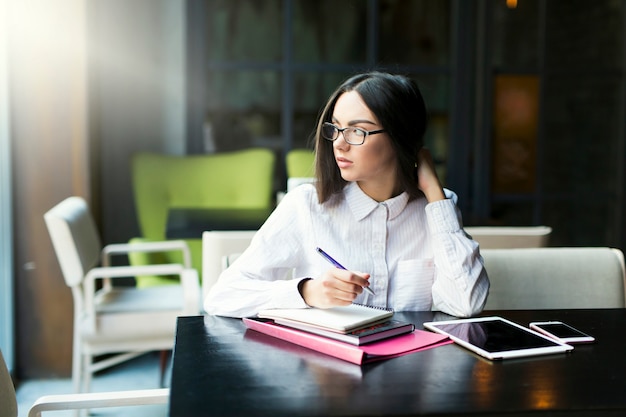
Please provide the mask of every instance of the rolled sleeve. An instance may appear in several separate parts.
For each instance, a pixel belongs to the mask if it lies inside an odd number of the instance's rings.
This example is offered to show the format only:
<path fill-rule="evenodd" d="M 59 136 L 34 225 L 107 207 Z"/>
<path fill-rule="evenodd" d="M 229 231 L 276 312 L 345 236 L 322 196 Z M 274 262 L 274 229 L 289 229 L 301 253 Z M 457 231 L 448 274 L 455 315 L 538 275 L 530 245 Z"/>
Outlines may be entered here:
<path fill-rule="evenodd" d="M 428 220 L 429 228 L 432 234 L 456 232 L 461 229 L 459 218 L 456 211 L 456 206 L 452 199 L 446 199 L 427 204 L 425 208 Z"/>

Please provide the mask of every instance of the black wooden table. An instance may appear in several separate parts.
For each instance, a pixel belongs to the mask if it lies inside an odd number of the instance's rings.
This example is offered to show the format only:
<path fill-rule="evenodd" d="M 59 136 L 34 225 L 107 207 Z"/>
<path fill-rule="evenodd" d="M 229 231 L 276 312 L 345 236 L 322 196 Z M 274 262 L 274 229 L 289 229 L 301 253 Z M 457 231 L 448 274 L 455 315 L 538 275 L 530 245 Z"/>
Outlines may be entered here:
<path fill-rule="evenodd" d="M 241 320 L 208 316 L 181 317 L 178 321 L 171 386 L 170 417 L 229 416 L 441 416 L 626 416 L 626 309 L 591 310 L 496 311 L 482 314 L 501 316 L 526 326 L 530 321 L 562 320 L 596 337 L 597 342 L 590 345 L 577 345 L 572 353 L 493 362 L 485 360 L 454 344 L 362 366 L 355 365 L 246 329 Z M 450 318 L 434 312 L 398 312 L 395 317 L 413 322 L 419 329 L 424 321 Z"/>

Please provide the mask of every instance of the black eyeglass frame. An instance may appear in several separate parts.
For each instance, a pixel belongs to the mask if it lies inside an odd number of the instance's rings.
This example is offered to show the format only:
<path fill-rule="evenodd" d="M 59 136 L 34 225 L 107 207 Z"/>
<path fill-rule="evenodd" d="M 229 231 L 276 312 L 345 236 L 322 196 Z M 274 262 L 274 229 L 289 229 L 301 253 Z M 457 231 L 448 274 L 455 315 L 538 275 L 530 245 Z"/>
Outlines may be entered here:
<path fill-rule="evenodd" d="M 340 133 L 342 134 L 344 139 L 348 144 L 356 146 L 362 145 L 364 143 L 367 136 L 371 135 L 385 132 L 387 130 L 382 129 L 370 131 L 357 127 L 347 126 L 349 127 L 341 128 L 329 122 L 325 122 L 322 126 L 321 132 L 321 136 L 325 139 L 333 142 L 338 139 Z M 357 132 L 357 131 L 362 133 L 362 139 L 360 143 L 351 141 L 352 140 L 347 139 L 344 133 L 346 130 L 351 131 Z M 332 127 L 335 133 L 332 138 L 324 135 L 324 127 Z"/>

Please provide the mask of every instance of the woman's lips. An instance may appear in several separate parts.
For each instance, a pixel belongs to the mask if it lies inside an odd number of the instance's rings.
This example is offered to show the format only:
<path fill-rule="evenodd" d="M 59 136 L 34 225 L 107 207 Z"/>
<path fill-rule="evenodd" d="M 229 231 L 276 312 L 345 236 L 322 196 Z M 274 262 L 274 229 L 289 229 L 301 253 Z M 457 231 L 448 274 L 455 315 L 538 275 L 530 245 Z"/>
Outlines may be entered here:
<path fill-rule="evenodd" d="M 336 162 L 338 166 L 340 169 L 345 168 L 346 168 L 352 165 L 352 161 L 342 157 L 337 157 L 336 160 Z"/>

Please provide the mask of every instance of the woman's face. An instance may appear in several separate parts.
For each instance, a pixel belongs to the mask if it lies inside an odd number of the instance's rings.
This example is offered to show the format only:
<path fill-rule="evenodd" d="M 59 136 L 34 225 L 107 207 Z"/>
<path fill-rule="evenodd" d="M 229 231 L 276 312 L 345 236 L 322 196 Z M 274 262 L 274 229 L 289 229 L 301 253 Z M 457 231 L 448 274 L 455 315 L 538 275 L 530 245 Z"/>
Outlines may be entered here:
<path fill-rule="evenodd" d="M 333 147 L 335 160 L 340 170 L 342 178 L 347 181 L 356 181 L 364 192 L 377 201 L 383 201 L 395 195 L 397 162 L 395 152 L 391 144 L 391 140 L 385 132 L 376 134 L 368 135 L 362 145 L 350 145 L 344 139 L 342 133 L 333 143 Z M 379 122 L 356 91 L 352 91 L 341 94 L 335 104 L 331 122 L 340 128 L 351 127 L 358 127 L 367 131 L 383 129 Z"/>

